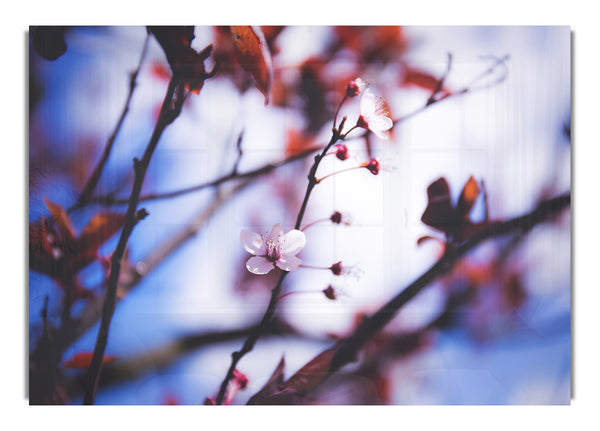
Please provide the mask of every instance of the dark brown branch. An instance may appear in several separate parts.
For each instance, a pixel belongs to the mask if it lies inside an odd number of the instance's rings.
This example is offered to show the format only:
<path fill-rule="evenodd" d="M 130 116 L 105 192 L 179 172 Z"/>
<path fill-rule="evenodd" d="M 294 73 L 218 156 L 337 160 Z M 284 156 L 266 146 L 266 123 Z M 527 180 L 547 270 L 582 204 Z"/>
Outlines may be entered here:
<path fill-rule="evenodd" d="M 138 65 L 134 72 L 131 73 L 129 83 L 129 92 L 122 112 L 112 133 L 107 141 L 102 155 L 99 161 L 83 189 L 77 201 L 67 212 L 71 212 L 86 205 L 89 201 L 92 194 L 95 189 L 110 155 L 114 143 L 127 115 L 134 91 L 136 87 L 136 80 L 144 60 L 146 54 L 149 38 L 147 34 Z"/>
<path fill-rule="evenodd" d="M 263 332 L 272 318 L 276 309 L 277 299 L 280 294 L 282 285 L 285 278 L 289 272 L 283 270 L 276 285 L 272 290 L 269 303 L 261 321 L 257 328 L 253 330 L 244 343 L 241 349 L 232 353 L 232 360 L 226 375 L 221 384 L 216 400 L 217 405 L 222 404 L 223 399 L 230 381 L 238 363 L 244 356 L 252 350 L 256 342 Z M 317 170 L 321 161 L 332 146 L 339 140 L 345 138 L 334 128 L 332 132 L 332 136 L 329 142 L 316 157 L 308 176 L 308 183 L 304 198 L 296 220 L 295 229 L 300 229 L 309 198 L 315 186 L 318 182 L 316 176 Z"/>
<path fill-rule="evenodd" d="M 128 207 L 125 217 L 124 223 L 117 246 L 111 257 L 111 268 L 107 283 L 106 294 L 102 314 L 102 318 L 90 366 L 86 378 L 86 389 L 84 397 L 84 404 L 93 404 L 95 397 L 101 368 L 101 364 L 107 342 L 110 325 L 116 304 L 116 295 L 122 260 L 128 240 L 138 220 L 136 213 L 144 178 L 152 156 L 162 134 L 166 127 L 174 121 L 180 113 L 184 99 L 182 83 L 172 79 L 169 84 L 165 98 L 154 130 L 141 160 L 134 159 L 135 180 L 133 185 Z"/>
<path fill-rule="evenodd" d="M 524 233 L 532 229 L 535 225 L 556 214 L 570 205 L 570 193 L 542 202 L 531 213 L 502 222 L 494 222 L 455 248 L 448 247 L 445 255 L 420 277 L 402 291 L 360 325 L 351 336 L 344 340 L 338 349 L 331 363 L 330 372 L 335 372 L 344 365 L 354 360 L 358 352 L 367 341 L 393 318 L 399 309 L 412 299 L 434 280 L 449 272 L 458 261 L 468 252 L 486 240 L 494 237 L 518 232 Z"/>

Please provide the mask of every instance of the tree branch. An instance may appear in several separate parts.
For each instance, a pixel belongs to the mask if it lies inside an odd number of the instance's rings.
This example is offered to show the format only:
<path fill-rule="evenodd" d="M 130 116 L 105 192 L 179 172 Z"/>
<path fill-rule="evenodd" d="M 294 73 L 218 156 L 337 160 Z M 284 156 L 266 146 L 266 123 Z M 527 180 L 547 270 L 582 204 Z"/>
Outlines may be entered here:
<path fill-rule="evenodd" d="M 194 186 L 170 192 L 142 195 L 140 198 L 140 202 L 160 200 L 178 197 L 184 195 L 220 185 L 231 180 L 253 178 L 268 174 L 277 168 L 307 157 L 323 147 L 318 146 L 309 148 L 299 153 L 277 162 L 268 163 L 260 167 L 244 173 L 237 173 L 237 167 L 238 161 L 236 161 L 233 172 L 222 176 L 213 180 Z M 127 204 L 128 199 L 122 198 L 116 198 L 110 194 L 99 196 L 91 199 L 89 203 L 96 203 L 107 206 Z"/>
<path fill-rule="evenodd" d="M 517 232 L 525 233 L 547 218 L 558 213 L 570 205 L 570 193 L 542 202 L 531 212 L 519 217 L 514 218 L 507 221 L 491 223 L 488 227 L 475 234 L 456 248 L 448 247 L 446 252 L 441 259 L 422 275 L 361 324 L 352 335 L 345 339 L 339 347 L 331 362 L 330 372 L 333 373 L 346 364 L 353 361 L 359 351 L 368 339 L 385 326 L 394 317 L 398 310 L 424 289 L 429 283 L 450 271 L 455 263 L 459 261 L 465 254 L 486 240 L 494 237 Z"/>
<path fill-rule="evenodd" d="M 136 211 L 144 178 L 152 156 L 164 129 L 176 119 L 181 110 L 184 99 L 183 94 L 183 85 L 179 80 L 171 79 L 155 128 L 141 160 L 134 159 L 135 180 L 133 185 L 128 207 L 120 237 L 116 248 L 111 257 L 111 267 L 106 290 L 106 295 L 103 307 L 102 318 L 91 363 L 86 378 L 86 390 L 84 398 L 84 404 L 93 404 L 95 398 L 102 360 L 107 342 L 110 325 L 116 304 L 116 295 L 122 259 L 129 238 L 138 220 Z"/>

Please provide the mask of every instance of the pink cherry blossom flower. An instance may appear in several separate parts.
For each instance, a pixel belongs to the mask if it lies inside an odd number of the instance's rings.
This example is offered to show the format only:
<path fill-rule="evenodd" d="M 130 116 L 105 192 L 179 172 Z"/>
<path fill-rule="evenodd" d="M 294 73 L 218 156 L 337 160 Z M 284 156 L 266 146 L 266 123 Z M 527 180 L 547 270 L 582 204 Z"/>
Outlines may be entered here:
<path fill-rule="evenodd" d="M 296 229 L 291 230 L 284 235 L 283 230 L 280 224 L 276 224 L 272 229 L 268 236 L 244 230 L 240 233 L 240 240 L 245 250 L 255 256 L 247 261 L 246 266 L 249 271 L 255 274 L 268 274 L 273 268 L 277 267 L 285 271 L 291 271 L 296 269 L 301 265 L 301 260 L 295 256 L 304 248 L 306 241 L 304 233 Z"/>
<path fill-rule="evenodd" d="M 382 99 L 377 99 L 370 89 L 366 89 L 363 94 L 360 104 L 360 113 L 361 113 L 357 122 L 357 126 L 368 129 L 381 139 L 388 139 L 388 136 L 383 132 L 392 128 L 393 123 Z"/>

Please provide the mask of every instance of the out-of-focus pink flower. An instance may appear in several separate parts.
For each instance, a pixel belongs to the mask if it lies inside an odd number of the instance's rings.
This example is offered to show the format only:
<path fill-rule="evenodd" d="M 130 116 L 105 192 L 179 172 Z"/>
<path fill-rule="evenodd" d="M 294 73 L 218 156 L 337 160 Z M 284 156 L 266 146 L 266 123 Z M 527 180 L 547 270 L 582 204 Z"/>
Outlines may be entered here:
<path fill-rule="evenodd" d="M 368 129 L 381 139 L 388 139 L 388 136 L 383 132 L 392 128 L 393 123 L 382 99 L 377 99 L 370 89 L 366 89 L 363 94 L 360 104 L 360 115 L 356 126 Z"/>
<path fill-rule="evenodd" d="M 246 266 L 249 271 L 255 274 L 266 274 L 272 270 L 275 266 L 285 271 L 291 271 L 297 269 L 301 263 L 301 260 L 295 256 L 304 248 L 306 241 L 304 233 L 296 229 L 291 230 L 284 235 L 283 230 L 280 224 L 276 224 L 272 229 L 268 236 L 244 230 L 240 233 L 240 240 L 245 250 L 254 255 L 247 261 Z"/>

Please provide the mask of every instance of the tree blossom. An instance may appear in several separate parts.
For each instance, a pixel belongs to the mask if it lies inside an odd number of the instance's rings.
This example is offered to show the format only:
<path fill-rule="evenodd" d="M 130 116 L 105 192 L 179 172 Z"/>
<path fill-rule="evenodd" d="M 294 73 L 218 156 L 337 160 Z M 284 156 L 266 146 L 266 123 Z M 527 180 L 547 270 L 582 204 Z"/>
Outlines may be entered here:
<path fill-rule="evenodd" d="M 291 230 L 284 235 L 283 230 L 280 224 L 276 224 L 272 229 L 269 235 L 263 235 L 245 230 L 241 230 L 240 240 L 245 250 L 254 255 L 247 261 L 246 266 L 249 271 L 255 274 L 266 274 L 272 270 L 275 266 L 285 271 L 291 271 L 296 269 L 301 265 L 301 260 L 295 256 L 304 248 L 306 241 L 304 233 L 296 229 Z"/>
<path fill-rule="evenodd" d="M 388 139 L 387 135 L 383 132 L 392 128 L 393 123 L 382 99 L 377 99 L 370 89 L 366 89 L 363 94 L 360 104 L 360 113 L 361 113 L 357 122 L 357 126 L 368 129 L 381 139 Z"/>

